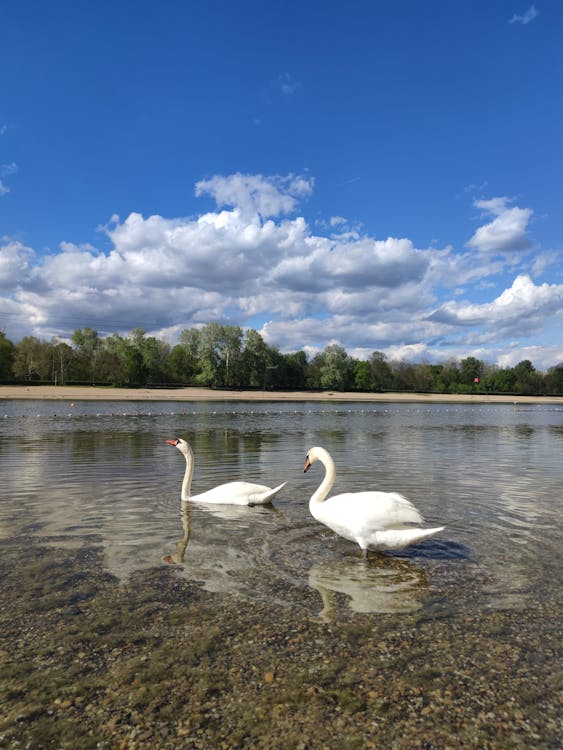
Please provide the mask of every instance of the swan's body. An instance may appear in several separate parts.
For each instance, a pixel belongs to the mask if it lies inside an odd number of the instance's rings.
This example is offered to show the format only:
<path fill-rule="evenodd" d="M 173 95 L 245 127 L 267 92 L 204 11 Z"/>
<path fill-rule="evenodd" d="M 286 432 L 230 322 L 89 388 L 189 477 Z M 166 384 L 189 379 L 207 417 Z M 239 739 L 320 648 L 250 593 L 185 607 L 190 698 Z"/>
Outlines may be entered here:
<path fill-rule="evenodd" d="M 329 453 L 321 447 L 314 447 L 308 452 L 304 470 L 306 473 L 315 461 L 319 461 L 325 466 L 325 477 L 309 501 L 309 509 L 314 518 L 327 526 L 339 535 L 358 544 L 366 557 L 368 549 L 383 551 L 402 548 L 429 538 L 442 531 L 445 527 L 426 529 L 411 526 L 410 524 L 423 524 L 421 513 L 401 494 L 376 491 L 350 492 L 327 498 L 336 476 L 334 463 Z"/>
<path fill-rule="evenodd" d="M 230 482 L 218 486 L 205 492 L 195 495 L 190 495 L 194 464 L 194 458 L 193 451 L 189 443 L 179 437 L 173 440 L 166 440 L 168 444 L 175 446 L 184 455 L 186 462 L 186 467 L 182 485 L 181 496 L 182 501 L 189 501 L 218 504 L 250 505 L 269 504 L 285 485 L 285 482 L 274 488 L 263 485 L 239 481 Z"/>

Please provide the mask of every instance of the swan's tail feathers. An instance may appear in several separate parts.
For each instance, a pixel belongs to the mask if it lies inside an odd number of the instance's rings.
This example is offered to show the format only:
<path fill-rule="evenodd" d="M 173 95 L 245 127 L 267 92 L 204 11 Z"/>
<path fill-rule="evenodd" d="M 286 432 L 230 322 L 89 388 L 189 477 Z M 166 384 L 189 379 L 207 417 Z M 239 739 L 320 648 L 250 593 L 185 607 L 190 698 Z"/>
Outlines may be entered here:
<path fill-rule="evenodd" d="M 400 533 L 405 535 L 407 539 L 411 536 L 411 540 L 406 543 L 408 544 L 415 544 L 426 540 L 434 536 L 444 530 L 446 526 L 444 526 L 427 529 L 416 528 L 412 529 L 403 529 Z"/>
<path fill-rule="evenodd" d="M 428 538 L 445 530 L 446 526 L 441 526 L 439 527 L 433 527 L 435 528 L 425 530 Z"/>
<path fill-rule="evenodd" d="M 369 548 L 383 551 L 385 550 L 400 549 L 427 540 L 445 529 L 445 525 L 428 529 L 416 528 L 388 529 L 376 535 L 376 539 L 370 540 L 367 544 Z M 361 540 L 358 540 L 359 545 L 363 548 Z"/>
<path fill-rule="evenodd" d="M 288 481 L 282 483 L 276 487 L 272 489 L 268 488 L 265 492 L 255 495 L 252 499 L 252 504 L 266 504 L 272 501 L 273 498 L 284 488 Z"/>

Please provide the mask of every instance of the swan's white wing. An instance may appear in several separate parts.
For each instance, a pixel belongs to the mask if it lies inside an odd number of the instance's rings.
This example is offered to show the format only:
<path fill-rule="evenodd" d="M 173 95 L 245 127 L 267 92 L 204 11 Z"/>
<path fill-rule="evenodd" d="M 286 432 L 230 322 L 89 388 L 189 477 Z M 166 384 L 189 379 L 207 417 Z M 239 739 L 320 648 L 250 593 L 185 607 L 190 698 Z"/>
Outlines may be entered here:
<path fill-rule="evenodd" d="M 206 503 L 245 505 L 264 504 L 270 502 L 281 490 L 285 486 L 286 481 L 273 489 L 264 485 L 257 484 L 240 481 L 236 481 L 220 485 L 207 491 L 191 497 L 191 501 Z"/>
<path fill-rule="evenodd" d="M 376 530 L 384 530 L 392 528 L 403 528 L 406 524 L 417 523 L 423 523 L 423 518 L 417 509 L 403 496 L 398 493 L 391 493 L 372 491 L 366 492 L 346 493 L 329 498 L 311 509 L 312 513 L 321 521 L 338 533 L 348 538 L 355 538 Z"/>

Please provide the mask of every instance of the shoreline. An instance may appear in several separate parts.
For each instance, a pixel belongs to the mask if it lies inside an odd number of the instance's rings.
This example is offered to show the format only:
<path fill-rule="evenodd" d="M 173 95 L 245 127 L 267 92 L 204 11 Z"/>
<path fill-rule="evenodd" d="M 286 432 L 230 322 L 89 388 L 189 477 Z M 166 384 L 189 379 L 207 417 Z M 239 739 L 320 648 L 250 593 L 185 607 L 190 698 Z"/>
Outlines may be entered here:
<path fill-rule="evenodd" d="M 23 386 L 0 385 L 0 400 L 44 400 L 77 401 L 109 400 L 116 401 L 249 401 L 283 401 L 294 402 L 317 401 L 340 402 L 394 402 L 417 403 L 497 403 L 520 404 L 554 404 L 563 405 L 563 396 L 518 396 L 483 394 L 438 394 L 406 393 L 368 393 L 325 391 L 321 392 L 295 391 L 267 391 L 221 390 L 199 387 L 165 388 L 121 388 L 98 386 Z"/>

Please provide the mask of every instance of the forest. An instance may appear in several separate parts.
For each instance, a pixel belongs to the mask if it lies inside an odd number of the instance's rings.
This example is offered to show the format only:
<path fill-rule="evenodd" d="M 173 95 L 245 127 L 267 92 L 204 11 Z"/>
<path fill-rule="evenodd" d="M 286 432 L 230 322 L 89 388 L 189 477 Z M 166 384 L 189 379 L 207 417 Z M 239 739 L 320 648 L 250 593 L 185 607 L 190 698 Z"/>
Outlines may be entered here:
<path fill-rule="evenodd" d="M 501 368 L 471 356 L 438 364 L 390 361 L 383 352 L 374 351 L 367 360 L 354 359 L 342 346 L 333 343 L 310 359 L 304 351 L 284 353 L 269 345 L 257 331 L 234 326 L 210 323 L 200 328 L 189 328 L 181 332 L 178 344 L 173 346 L 135 327 L 128 336 L 113 334 L 103 337 L 90 327 L 74 330 L 70 344 L 57 339 L 43 341 L 33 336 L 26 336 L 17 343 L 11 341 L 0 330 L 0 383 L 52 384 L 57 385 L 90 384 L 123 387 L 154 387 L 205 386 L 220 389 L 290 390 L 319 390 L 373 392 L 484 393 L 524 395 L 563 395 L 563 362 L 544 372 L 536 370 L 531 361 L 524 360 L 509 368 Z"/>

